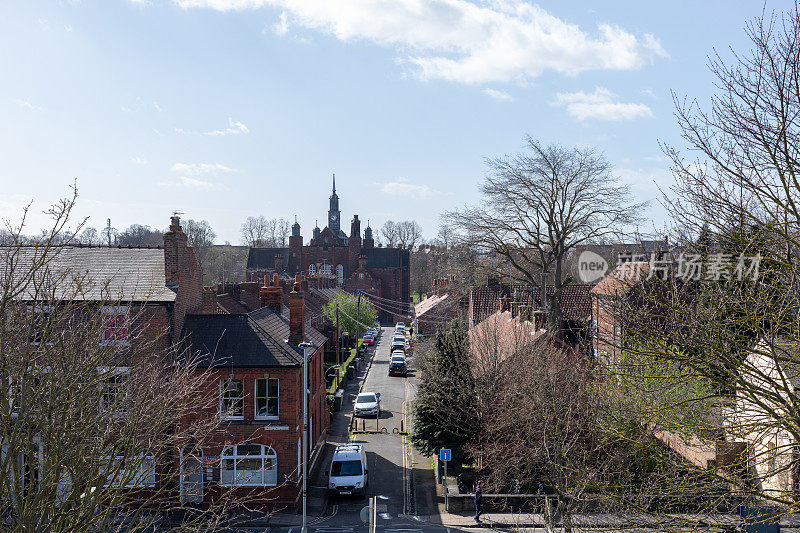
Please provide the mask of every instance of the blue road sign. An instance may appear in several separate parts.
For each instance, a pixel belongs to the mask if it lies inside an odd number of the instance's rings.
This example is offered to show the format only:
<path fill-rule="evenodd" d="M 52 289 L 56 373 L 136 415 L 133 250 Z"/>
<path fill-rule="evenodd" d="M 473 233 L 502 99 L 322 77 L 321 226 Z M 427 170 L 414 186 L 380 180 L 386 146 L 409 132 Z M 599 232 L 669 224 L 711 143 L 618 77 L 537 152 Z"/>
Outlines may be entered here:
<path fill-rule="evenodd" d="M 450 461 L 451 459 L 451 450 L 449 449 L 440 449 L 440 460 L 443 461 Z"/>

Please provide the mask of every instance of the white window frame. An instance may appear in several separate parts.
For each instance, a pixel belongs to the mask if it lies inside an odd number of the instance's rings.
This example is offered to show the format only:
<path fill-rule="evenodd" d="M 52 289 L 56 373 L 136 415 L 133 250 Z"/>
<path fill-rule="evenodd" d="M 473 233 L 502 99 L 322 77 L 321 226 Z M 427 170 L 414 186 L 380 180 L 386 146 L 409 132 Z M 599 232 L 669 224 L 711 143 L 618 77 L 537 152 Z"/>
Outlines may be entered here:
<path fill-rule="evenodd" d="M 344 282 L 344 268 L 342 264 L 338 264 L 336 267 L 336 273 L 337 285 L 338 287 L 342 287 Z"/>
<path fill-rule="evenodd" d="M 244 379 L 240 378 L 224 378 L 220 380 L 220 415 L 223 420 L 244 420 Z M 241 382 L 241 397 L 236 397 L 226 398 L 229 400 L 239 400 L 241 407 L 241 415 L 230 415 L 226 414 L 226 410 L 224 407 L 225 400 L 226 384 L 235 381 Z"/>
<path fill-rule="evenodd" d="M 156 462 L 153 454 L 144 454 L 126 458 L 125 456 L 115 456 L 112 461 L 105 459 L 104 469 L 110 461 L 112 469 L 112 477 L 107 478 L 104 486 L 112 488 L 151 488 L 156 486 Z M 125 462 L 127 458 L 128 462 L 135 462 L 136 466 L 135 471 L 127 469 L 124 465 L 121 469 L 118 465 L 121 462 Z M 115 482 L 117 477 L 127 480 L 124 486 Z"/>
<path fill-rule="evenodd" d="M 317 271 L 316 265 L 312 263 L 312 264 L 309 265 L 309 275 L 312 276 L 316 275 L 316 269 Z"/>
<path fill-rule="evenodd" d="M 220 485 L 230 487 L 255 486 L 277 486 L 277 482 L 278 474 L 277 455 L 274 449 L 267 445 L 253 443 L 234 446 L 229 446 L 225 448 L 220 456 Z M 238 466 L 241 460 L 258 460 L 261 460 L 261 469 L 257 471 L 261 476 L 261 482 L 257 480 L 253 481 L 254 477 L 246 478 L 239 478 L 239 473 Z M 258 455 L 239 455 L 238 450 L 239 446 L 259 446 L 262 452 Z M 225 469 L 225 461 L 232 461 L 234 467 L 232 471 L 232 479 L 228 480 L 224 479 L 224 471 L 231 471 Z M 265 468 L 266 461 L 271 461 L 271 468 Z M 270 480 L 267 479 L 267 474 L 274 472 L 274 474 L 269 474 Z"/>
<path fill-rule="evenodd" d="M 111 394 L 108 388 L 109 379 L 124 375 L 125 381 L 123 390 L 117 390 L 113 393 L 116 399 L 122 397 L 123 401 L 114 403 L 118 407 L 114 412 L 114 416 L 127 416 L 127 398 L 128 394 L 127 385 L 130 379 L 130 367 L 98 367 L 98 373 L 100 380 L 98 385 L 99 389 L 99 408 L 101 411 L 109 409 L 110 404 L 106 403 L 105 399 L 107 395 Z"/>
<path fill-rule="evenodd" d="M 280 408 L 279 395 L 280 397 L 280 382 L 278 377 L 266 377 L 264 378 L 256 378 L 254 381 L 254 418 L 258 420 L 279 420 Z M 258 403 L 259 399 L 266 399 L 268 404 L 272 396 L 269 395 L 269 385 L 271 380 L 275 380 L 277 383 L 277 394 L 274 398 L 277 405 L 277 415 L 259 415 Z M 259 381 L 266 381 L 266 396 L 259 396 L 258 391 L 258 385 Z"/>
<path fill-rule="evenodd" d="M 129 336 L 130 338 L 130 323 L 129 306 L 116 305 L 114 306 L 103 306 L 101 311 L 103 319 L 103 337 L 99 343 L 103 346 L 109 345 L 124 346 L 130 346 Z M 110 329 L 124 329 L 122 328 L 118 328 L 116 325 L 111 328 L 107 327 L 105 318 L 110 316 L 120 317 L 121 316 L 125 316 L 124 337 L 123 339 L 115 338 L 109 339 L 105 338 L 106 332 Z M 119 333 L 114 333 L 115 337 Z"/>

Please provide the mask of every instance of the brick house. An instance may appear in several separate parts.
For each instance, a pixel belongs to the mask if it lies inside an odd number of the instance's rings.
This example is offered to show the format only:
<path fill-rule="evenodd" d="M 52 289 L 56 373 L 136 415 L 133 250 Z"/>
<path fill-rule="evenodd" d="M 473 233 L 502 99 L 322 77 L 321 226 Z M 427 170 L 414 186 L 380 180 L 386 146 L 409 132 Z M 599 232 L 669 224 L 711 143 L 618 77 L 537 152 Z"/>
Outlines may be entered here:
<path fill-rule="evenodd" d="M 362 236 L 361 223 L 357 215 L 352 219 L 349 237 L 341 228 L 341 215 L 334 179 L 327 220 L 329 224 L 323 229 L 316 227 L 309 243 L 304 246 L 300 226 L 296 221 L 292 227 L 288 247 L 272 248 L 250 248 L 247 263 L 247 274 L 250 281 L 261 279 L 265 275 L 278 274 L 282 276 L 306 275 L 309 279 L 322 278 L 349 292 L 363 291 L 367 294 L 376 297 L 375 302 L 392 302 L 392 305 L 378 305 L 381 323 L 391 323 L 407 318 L 410 307 L 410 251 L 405 249 L 375 247 L 372 229 L 368 225 Z"/>
<path fill-rule="evenodd" d="M 39 269 L 46 288 L 42 293 L 24 292 L 14 299 L 30 317 L 32 337 L 31 344 L 38 344 L 46 332 L 35 325 L 60 305 L 69 310 L 71 320 L 85 321 L 102 316 L 101 345 L 109 348 L 108 357 L 114 360 L 111 366 L 98 368 L 98 402 L 102 406 L 123 396 L 132 371 L 138 362 L 163 359 L 179 339 L 187 313 L 196 313 L 202 310 L 202 284 L 199 263 L 181 227 L 179 217 L 173 216 L 162 247 L 134 246 L 96 246 L 65 244 L 53 247 L 45 269 Z M 137 466 L 144 469 L 140 480 L 125 485 L 124 490 L 145 491 L 167 482 L 173 457 L 156 457 Z M 0 254 L 0 270 L 6 270 L 5 262 L 11 255 L 19 272 L 24 272 L 40 261 L 43 253 L 40 244 L 15 248 L 3 248 Z M 81 303 L 71 309 L 68 303 Z M 49 453 L 44 448 L 42 455 Z"/>
<path fill-rule="evenodd" d="M 267 278 L 260 290 L 261 308 L 248 313 L 186 316 L 183 333 L 192 353 L 201 357 L 200 366 L 215 373 L 210 394 L 219 394 L 219 405 L 212 410 L 197 413 L 195 417 L 222 417 L 224 424 L 199 453 L 207 466 L 203 480 L 194 480 L 192 490 L 185 490 L 196 504 L 207 505 L 223 491 L 236 491 L 251 500 L 248 506 L 266 511 L 296 506 L 301 493 L 302 422 L 303 350 L 299 344 L 309 341 L 315 348 L 308 362 L 309 396 L 309 464 L 313 466 L 320 457 L 329 423 L 323 367 L 325 337 L 313 328 L 307 327 L 304 315 L 305 306 L 301 280 L 298 275 L 288 298 L 288 318 L 284 313 L 283 291 L 277 275 Z"/>

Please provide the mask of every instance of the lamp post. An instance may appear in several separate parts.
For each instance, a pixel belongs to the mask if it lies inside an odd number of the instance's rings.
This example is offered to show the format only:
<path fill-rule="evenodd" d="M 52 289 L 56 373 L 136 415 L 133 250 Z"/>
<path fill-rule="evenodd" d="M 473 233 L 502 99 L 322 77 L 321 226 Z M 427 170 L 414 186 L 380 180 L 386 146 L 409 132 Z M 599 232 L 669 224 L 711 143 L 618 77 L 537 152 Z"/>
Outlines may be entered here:
<path fill-rule="evenodd" d="M 303 423 L 302 444 L 303 448 L 302 453 L 302 526 L 301 533 L 307 533 L 307 472 L 308 450 L 308 361 L 313 353 L 314 347 L 312 343 L 304 342 L 297 346 L 302 349 L 304 358 L 303 363 Z"/>

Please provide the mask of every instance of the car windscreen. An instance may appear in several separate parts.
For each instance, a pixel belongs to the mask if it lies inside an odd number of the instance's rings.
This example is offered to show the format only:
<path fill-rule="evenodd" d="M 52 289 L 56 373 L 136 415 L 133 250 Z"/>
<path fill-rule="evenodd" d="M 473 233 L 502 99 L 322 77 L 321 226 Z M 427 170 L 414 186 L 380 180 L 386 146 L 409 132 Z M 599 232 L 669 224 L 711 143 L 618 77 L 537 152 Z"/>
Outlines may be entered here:
<path fill-rule="evenodd" d="M 357 460 L 338 461 L 334 460 L 332 463 L 330 477 L 347 476 L 356 476 L 362 474 L 362 466 L 361 461 Z"/>
<path fill-rule="evenodd" d="M 401 357 L 392 357 L 391 362 L 392 363 L 405 363 L 405 358 Z"/>
<path fill-rule="evenodd" d="M 373 394 L 360 394 L 357 398 L 356 403 L 372 403 L 377 401 L 375 395 Z"/>

